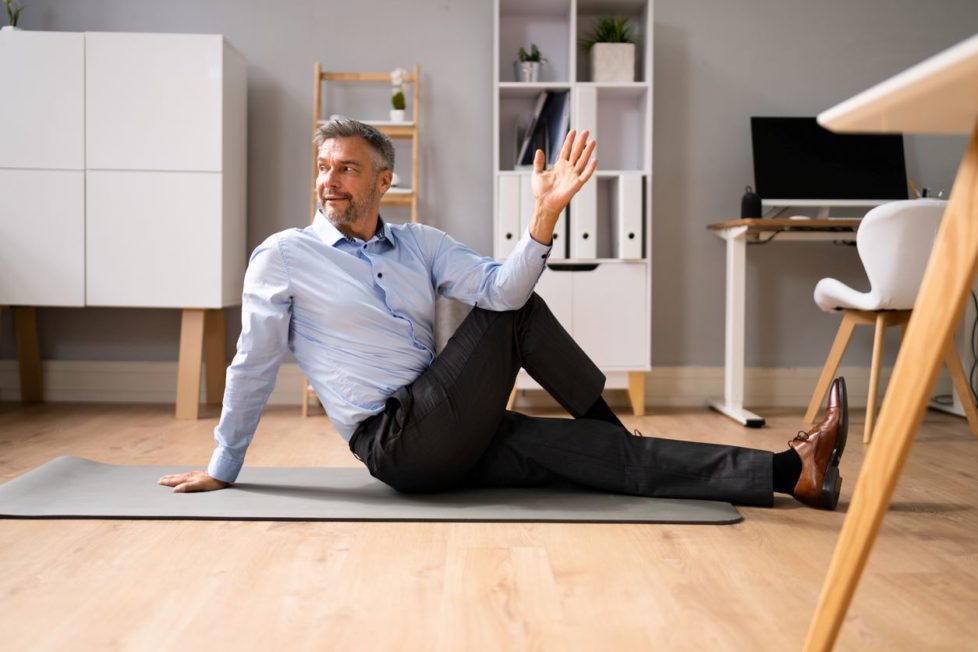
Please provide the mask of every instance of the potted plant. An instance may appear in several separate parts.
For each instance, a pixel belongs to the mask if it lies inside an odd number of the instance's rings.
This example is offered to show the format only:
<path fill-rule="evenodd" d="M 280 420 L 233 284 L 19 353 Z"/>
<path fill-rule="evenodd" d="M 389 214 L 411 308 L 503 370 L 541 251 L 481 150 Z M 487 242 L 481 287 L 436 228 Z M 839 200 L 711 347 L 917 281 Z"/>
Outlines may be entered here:
<path fill-rule="evenodd" d="M 514 62 L 514 68 L 516 80 L 522 82 L 535 82 L 539 81 L 541 65 L 548 60 L 543 58 L 540 51 L 536 45 L 531 43 L 531 48 L 529 53 L 521 46 L 518 53 L 518 61 Z"/>
<path fill-rule="evenodd" d="M 20 30 L 17 26 L 20 14 L 23 9 L 23 6 L 16 6 L 13 4 L 13 0 L 3 0 L 5 7 L 8 21 L 8 25 L 1 28 L 4 31 Z"/>
<path fill-rule="evenodd" d="M 404 82 L 408 72 L 402 68 L 398 68 L 391 72 L 392 93 L 391 100 L 390 120 L 393 122 L 405 122 L 406 99 L 404 93 Z"/>
<path fill-rule="evenodd" d="M 592 81 L 601 82 L 635 81 L 635 47 L 631 24 L 628 18 L 622 17 L 605 16 L 600 18 L 589 36 L 581 40 L 581 46 L 590 53 L 591 61 Z"/>

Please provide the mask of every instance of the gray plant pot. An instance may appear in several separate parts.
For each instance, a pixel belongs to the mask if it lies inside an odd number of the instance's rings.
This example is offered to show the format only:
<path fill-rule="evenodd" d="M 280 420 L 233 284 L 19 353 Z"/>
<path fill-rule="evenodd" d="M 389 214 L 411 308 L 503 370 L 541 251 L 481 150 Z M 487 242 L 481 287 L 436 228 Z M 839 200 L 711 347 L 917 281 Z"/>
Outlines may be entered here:
<path fill-rule="evenodd" d="M 635 81 L 635 45 L 631 43 L 596 43 L 592 46 L 591 53 L 592 81 L 599 82 L 628 82 Z"/>
<path fill-rule="evenodd" d="M 541 62 L 526 62 L 516 61 L 514 64 L 514 71 L 516 80 L 520 82 L 538 82 L 540 79 Z"/>

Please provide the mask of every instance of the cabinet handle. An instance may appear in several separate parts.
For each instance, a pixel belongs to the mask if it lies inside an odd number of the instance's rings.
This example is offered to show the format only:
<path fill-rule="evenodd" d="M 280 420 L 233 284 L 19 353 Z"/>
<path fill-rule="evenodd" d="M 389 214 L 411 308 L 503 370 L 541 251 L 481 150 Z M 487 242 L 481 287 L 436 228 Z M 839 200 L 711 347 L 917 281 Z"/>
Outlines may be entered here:
<path fill-rule="evenodd" d="M 506 232 L 505 237 L 507 240 L 511 240 L 513 236 L 512 233 L 507 233 Z"/>
<path fill-rule="evenodd" d="M 635 235 L 634 233 L 629 233 L 628 235 L 628 239 L 634 239 Z"/>
<path fill-rule="evenodd" d="M 595 263 L 547 263 L 546 266 L 551 270 L 555 272 L 586 272 L 593 271 L 599 267 L 599 264 Z"/>
<path fill-rule="evenodd" d="M 585 232 L 582 234 L 582 238 L 586 240 L 587 239 L 589 238 L 589 233 Z"/>

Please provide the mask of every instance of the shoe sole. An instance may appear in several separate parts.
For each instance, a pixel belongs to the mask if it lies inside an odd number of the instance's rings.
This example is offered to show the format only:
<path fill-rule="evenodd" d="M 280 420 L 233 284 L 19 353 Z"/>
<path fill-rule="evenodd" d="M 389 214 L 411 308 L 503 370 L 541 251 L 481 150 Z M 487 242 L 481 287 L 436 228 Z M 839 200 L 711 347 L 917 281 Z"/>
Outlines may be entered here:
<path fill-rule="evenodd" d="M 825 473 L 818 501 L 818 508 L 832 510 L 836 509 L 841 491 L 842 479 L 838 468 L 847 440 L 848 418 L 847 393 L 844 378 L 840 377 L 841 393 L 841 402 L 839 433 Z"/>

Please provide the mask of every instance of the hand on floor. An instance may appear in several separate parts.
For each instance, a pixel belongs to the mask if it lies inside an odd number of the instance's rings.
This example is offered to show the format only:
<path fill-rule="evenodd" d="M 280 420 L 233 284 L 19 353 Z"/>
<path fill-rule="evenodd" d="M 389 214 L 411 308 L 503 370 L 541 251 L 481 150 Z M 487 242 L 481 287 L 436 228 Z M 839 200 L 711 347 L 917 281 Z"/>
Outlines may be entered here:
<path fill-rule="evenodd" d="M 165 486 L 174 487 L 174 493 L 210 491 L 222 489 L 228 486 L 228 483 L 216 479 L 208 475 L 205 471 L 196 470 L 188 472 L 162 476 L 157 483 Z"/>

